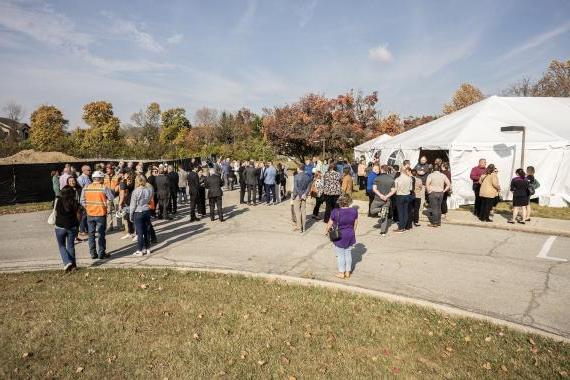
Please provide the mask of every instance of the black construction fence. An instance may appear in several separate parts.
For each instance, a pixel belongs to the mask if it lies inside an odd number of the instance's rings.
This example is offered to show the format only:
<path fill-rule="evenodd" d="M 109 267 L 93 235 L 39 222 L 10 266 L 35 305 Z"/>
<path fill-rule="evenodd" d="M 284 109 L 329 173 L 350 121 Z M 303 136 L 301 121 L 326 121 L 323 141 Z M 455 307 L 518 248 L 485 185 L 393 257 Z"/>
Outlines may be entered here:
<path fill-rule="evenodd" d="M 54 196 L 51 173 L 53 171 L 58 171 L 60 174 L 66 163 L 59 162 L 57 163 L 34 163 L 18 164 L 0 165 L 0 205 L 10 205 L 21 203 L 43 202 L 53 200 Z M 143 162 L 145 172 L 149 165 L 158 164 L 174 165 L 177 169 L 180 165 L 187 171 L 191 164 L 191 158 L 182 158 L 184 159 L 166 160 L 127 160 L 135 162 Z M 93 169 L 98 164 L 102 162 L 111 162 L 116 163 L 120 160 L 88 160 L 84 161 L 80 161 L 68 162 L 80 172 L 81 166 L 88 165 Z"/>

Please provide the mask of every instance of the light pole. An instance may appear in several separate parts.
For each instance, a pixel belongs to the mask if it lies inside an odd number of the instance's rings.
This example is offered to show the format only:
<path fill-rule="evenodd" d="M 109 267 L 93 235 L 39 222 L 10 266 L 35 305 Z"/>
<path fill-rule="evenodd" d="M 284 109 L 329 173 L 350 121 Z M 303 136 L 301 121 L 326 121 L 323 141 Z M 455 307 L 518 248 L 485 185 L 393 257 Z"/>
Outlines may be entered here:
<path fill-rule="evenodd" d="M 319 140 L 315 140 L 312 142 L 317 143 L 321 143 L 322 141 L 322 155 L 323 156 L 320 158 L 324 160 L 325 156 L 325 148 L 326 140 L 327 139 L 323 138 Z"/>
<path fill-rule="evenodd" d="M 525 144 L 526 136 L 526 128 L 523 126 L 504 126 L 506 127 L 501 127 L 501 132 L 522 132 L 522 136 L 521 157 L 521 162 L 520 167 L 524 169 Z"/>

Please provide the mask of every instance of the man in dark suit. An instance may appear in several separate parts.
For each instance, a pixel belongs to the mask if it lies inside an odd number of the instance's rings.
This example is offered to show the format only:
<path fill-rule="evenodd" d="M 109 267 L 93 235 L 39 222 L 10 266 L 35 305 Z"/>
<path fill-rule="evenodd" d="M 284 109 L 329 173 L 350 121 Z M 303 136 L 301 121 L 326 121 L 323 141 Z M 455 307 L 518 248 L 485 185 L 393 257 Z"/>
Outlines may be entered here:
<path fill-rule="evenodd" d="M 245 175 L 246 163 L 245 161 L 241 163 L 238 171 L 239 175 L 240 196 L 240 204 L 244 204 L 245 202 L 245 196 L 246 188 Z"/>
<path fill-rule="evenodd" d="M 214 213 L 217 206 L 219 221 L 223 222 L 222 198 L 223 194 L 222 187 L 223 182 L 220 176 L 213 167 L 209 171 L 210 175 L 205 179 L 205 186 L 208 191 L 207 197 L 208 197 L 210 209 L 210 217 L 213 222 L 215 220 Z"/>
<path fill-rule="evenodd" d="M 170 218 L 168 214 L 169 210 L 170 192 L 170 183 L 168 177 L 164 173 L 164 167 L 159 165 L 159 172 L 156 178 L 157 193 L 158 203 L 158 219 L 163 219 L 163 217 L 168 219 Z"/>
<path fill-rule="evenodd" d="M 188 174 L 188 182 L 190 201 L 190 210 L 191 222 L 200 220 L 196 216 L 196 210 L 197 202 L 199 194 L 200 186 L 200 180 L 198 175 L 198 171 L 200 170 L 199 166 L 194 166 Z"/>
<path fill-rule="evenodd" d="M 248 205 L 256 205 L 256 187 L 258 183 L 257 171 L 254 165 L 254 161 L 250 161 L 248 166 L 244 169 L 244 178 L 247 189 L 247 200 Z"/>
<path fill-rule="evenodd" d="M 169 211 L 172 215 L 177 213 L 177 204 L 179 175 L 174 169 L 173 165 L 168 165 L 167 170 L 167 175 L 166 175 L 168 179 L 170 192 L 169 197 Z"/>

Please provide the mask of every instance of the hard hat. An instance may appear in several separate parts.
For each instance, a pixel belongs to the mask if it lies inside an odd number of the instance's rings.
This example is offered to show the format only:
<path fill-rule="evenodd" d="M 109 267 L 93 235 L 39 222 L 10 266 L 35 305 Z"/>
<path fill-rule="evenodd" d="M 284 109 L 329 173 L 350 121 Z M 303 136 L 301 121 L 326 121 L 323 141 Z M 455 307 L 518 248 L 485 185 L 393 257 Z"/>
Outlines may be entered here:
<path fill-rule="evenodd" d="M 92 178 L 104 178 L 105 176 L 106 175 L 102 172 L 100 171 L 96 171 L 92 174 Z"/>

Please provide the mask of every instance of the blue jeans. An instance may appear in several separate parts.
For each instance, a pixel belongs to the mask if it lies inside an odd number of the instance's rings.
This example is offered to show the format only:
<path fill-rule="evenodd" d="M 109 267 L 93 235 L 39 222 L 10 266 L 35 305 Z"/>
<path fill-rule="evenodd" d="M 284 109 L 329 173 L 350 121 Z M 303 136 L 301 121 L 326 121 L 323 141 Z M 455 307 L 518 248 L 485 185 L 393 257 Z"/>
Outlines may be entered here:
<path fill-rule="evenodd" d="M 264 184 L 265 189 L 265 193 L 266 203 L 268 204 L 272 201 L 274 204 L 276 200 L 275 195 L 275 184 Z"/>
<path fill-rule="evenodd" d="M 150 211 L 145 211 L 141 212 L 135 212 L 133 217 L 136 231 L 137 233 L 137 250 L 140 251 L 150 248 L 150 219 Z"/>
<path fill-rule="evenodd" d="M 92 258 L 95 258 L 99 257 L 100 259 L 104 258 L 106 249 L 106 238 L 107 216 L 87 216 L 88 232 L 89 235 L 88 238 L 89 251 Z M 95 231 L 98 235 L 97 244 L 97 247 L 95 243 Z"/>
<path fill-rule="evenodd" d="M 334 245 L 335 251 L 337 258 L 338 272 L 342 273 L 345 272 L 351 272 L 352 268 L 352 256 L 351 252 L 352 250 L 352 246 L 345 248 L 341 248 Z"/>
<path fill-rule="evenodd" d="M 65 265 L 69 264 L 76 265 L 76 261 L 74 243 L 75 245 L 75 239 L 78 233 L 78 228 L 74 227 L 70 229 L 55 227 L 55 233 L 58 246 L 62 260 Z"/>

